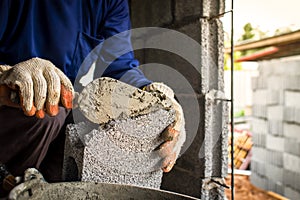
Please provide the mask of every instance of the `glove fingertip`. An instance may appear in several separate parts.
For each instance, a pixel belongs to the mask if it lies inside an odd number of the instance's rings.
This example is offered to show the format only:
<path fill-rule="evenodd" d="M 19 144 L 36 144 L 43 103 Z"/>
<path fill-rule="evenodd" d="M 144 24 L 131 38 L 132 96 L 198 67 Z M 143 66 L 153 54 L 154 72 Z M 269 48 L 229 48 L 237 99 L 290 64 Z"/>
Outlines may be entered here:
<path fill-rule="evenodd" d="M 47 113 L 51 116 L 56 116 L 59 112 L 59 106 L 57 105 L 50 105 L 48 102 L 46 105 L 46 109 Z"/>
<path fill-rule="evenodd" d="M 66 88 L 63 84 L 61 87 L 61 100 L 64 107 L 68 109 L 72 109 L 73 95 L 72 91 L 66 89 Z"/>
<path fill-rule="evenodd" d="M 167 127 L 165 131 L 163 131 L 162 136 L 161 134 L 163 140 L 167 141 L 171 141 L 177 138 L 179 134 L 179 132 L 175 130 L 172 126 L 173 125 L 171 125 Z"/>
<path fill-rule="evenodd" d="M 45 112 L 42 110 L 38 110 L 38 112 L 37 110 L 35 114 L 37 118 L 42 119 L 45 117 Z"/>
<path fill-rule="evenodd" d="M 34 116 L 36 112 L 36 107 L 34 106 L 32 106 L 31 110 L 27 111 L 23 106 L 24 114 L 27 116 Z"/>
<path fill-rule="evenodd" d="M 160 169 L 164 170 L 162 171 L 166 173 L 171 171 L 171 170 L 175 164 L 176 158 L 176 153 L 173 153 L 173 154 L 165 158 L 162 164 L 162 168 Z"/>

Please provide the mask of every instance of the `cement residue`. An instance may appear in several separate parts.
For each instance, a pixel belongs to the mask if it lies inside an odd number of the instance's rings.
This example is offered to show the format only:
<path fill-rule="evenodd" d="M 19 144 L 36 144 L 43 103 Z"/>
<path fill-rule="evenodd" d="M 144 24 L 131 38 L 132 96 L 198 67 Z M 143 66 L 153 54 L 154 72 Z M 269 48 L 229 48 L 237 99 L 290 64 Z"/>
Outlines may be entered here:
<path fill-rule="evenodd" d="M 109 123 L 110 128 L 105 131 L 105 133 L 112 142 L 121 149 L 130 152 L 151 152 L 163 142 L 161 138 L 159 133 L 163 132 L 165 127 L 172 123 L 175 117 L 175 113 L 173 110 L 169 111 L 164 110 L 160 109 L 160 110 L 144 115 L 128 119 L 122 119 L 114 121 Z"/>
<path fill-rule="evenodd" d="M 157 92 L 151 93 L 144 91 L 117 80 L 109 78 L 99 78 L 87 85 L 79 96 L 78 101 L 79 108 L 86 117 L 91 121 L 97 124 L 101 124 L 109 122 L 110 120 L 123 119 L 137 116 L 147 114 L 151 112 L 156 111 L 160 109 L 170 110 L 172 106 L 171 101 L 162 94 Z"/>

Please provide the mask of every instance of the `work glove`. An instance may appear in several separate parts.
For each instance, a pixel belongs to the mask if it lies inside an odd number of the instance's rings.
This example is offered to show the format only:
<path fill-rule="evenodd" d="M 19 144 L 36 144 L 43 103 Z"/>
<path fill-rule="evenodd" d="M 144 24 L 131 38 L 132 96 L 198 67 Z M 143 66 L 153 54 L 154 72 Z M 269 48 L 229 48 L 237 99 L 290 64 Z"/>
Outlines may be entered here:
<path fill-rule="evenodd" d="M 33 58 L 26 61 L 19 63 L 14 66 L 0 65 L 0 104 L 10 106 L 16 106 L 15 102 L 11 102 L 10 91 L 15 89 L 19 94 L 20 100 L 20 104 L 26 115 L 31 116 L 35 115 L 39 118 L 43 118 L 45 114 L 45 110 L 50 116 L 54 116 L 58 114 L 60 101 L 65 108 L 70 109 L 72 108 L 72 101 L 74 92 L 73 87 L 69 79 L 65 76 L 63 72 L 53 65 L 50 61 L 39 58 Z"/>
<path fill-rule="evenodd" d="M 162 134 L 162 138 L 166 141 L 159 147 L 159 152 L 160 156 L 164 158 L 162 165 L 162 170 L 165 172 L 169 172 L 173 167 L 179 155 L 182 146 L 185 141 L 186 137 L 185 126 L 185 121 L 183 111 L 180 105 L 175 99 L 174 93 L 172 89 L 166 85 L 162 83 L 155 82 L 145 87 L 145 90 L 151 92 L 160 92 L 170 99 L 172 103 L 172 107 L 175 111 L 175 121 L 171 125 L 170 124 Z"/>
<path fill-rule="evenodd" d="M 11 100 L 11 89 L 7 88 L 9 87 L 5 85 L 0 85 L 0 106 L 5 105 L 7 106 L 20 108 L 20 105 L 16 103 Z M 4 65 L 0 65 L 0 78 L 3 73 L 4 72 L 12 68 L 10 67 L 12 66 Z"/>

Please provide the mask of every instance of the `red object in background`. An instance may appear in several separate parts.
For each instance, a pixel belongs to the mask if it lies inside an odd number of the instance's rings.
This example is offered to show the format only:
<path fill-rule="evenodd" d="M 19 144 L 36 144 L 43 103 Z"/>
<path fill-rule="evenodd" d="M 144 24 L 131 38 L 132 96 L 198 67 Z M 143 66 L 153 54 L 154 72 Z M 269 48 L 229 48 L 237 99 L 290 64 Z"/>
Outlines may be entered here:
<path fill-rule="evenodd" d="M 256 60 L 257 59 L 265 56 L 270 55 L 279 51 L 279 48 L 275 47 L 269 47 L 260 51 L 258 51 L 250 55 L 245 56 L 235 60 L 235 62 L 240 62 Z"/>

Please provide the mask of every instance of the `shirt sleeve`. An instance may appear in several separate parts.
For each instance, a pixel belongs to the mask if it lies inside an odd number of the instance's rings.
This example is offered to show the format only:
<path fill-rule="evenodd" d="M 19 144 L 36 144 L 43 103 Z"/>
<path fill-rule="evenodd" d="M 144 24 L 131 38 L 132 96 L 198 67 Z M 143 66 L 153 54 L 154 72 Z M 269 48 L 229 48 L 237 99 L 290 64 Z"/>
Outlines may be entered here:
<path fill-rule="evenodd" d="M 130 24 L 130 20 L 128 4 L 127 0 L 111 0 L 107 1 L 108 6 L 107 10 L 106 15 L 101 26 L 100 27 L 99 34 L 103 36 L 106 40 L 101 44 L 103 45 L 100 51 L 99 55 L 99 59 L 97 60 L 95 73 L 94 74 L 94 78 L 97 78 L 103 76 L 109 77 L 117 79 L 134 86 L 140 88 L 151 83 L 151 81 L 146 78 L 142 72 L 138 67 L 139 63 L 134 57 L 131 42 Z"/>

